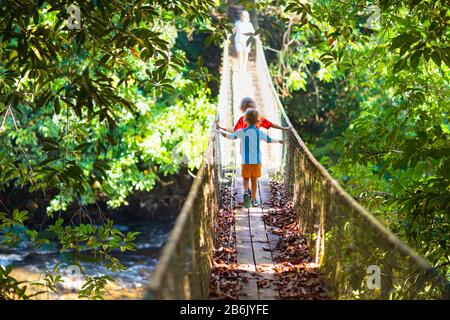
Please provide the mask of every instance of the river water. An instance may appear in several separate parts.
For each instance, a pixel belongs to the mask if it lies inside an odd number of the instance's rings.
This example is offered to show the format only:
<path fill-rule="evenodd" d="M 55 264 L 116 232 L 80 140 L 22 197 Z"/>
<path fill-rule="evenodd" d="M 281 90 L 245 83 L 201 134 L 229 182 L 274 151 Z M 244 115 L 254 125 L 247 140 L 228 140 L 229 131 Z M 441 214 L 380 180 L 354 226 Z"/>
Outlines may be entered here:
<path fill-rule="evenodd" d="M 81 266 L 86 275 L 92 276 L 107 275 L 111 277 L 118 289 L 143 289 L 149 282 L 150 276 L 157 262 L 161 249 L 166 241 L 174 223 L 170 221 L 141 221 L 137 222 L 129 222 L 117 225 L 115 226 L 123 232 L 134 231 L 140 232 L 136 239 L 137 251 L 132 251 L 122 252 L 118 251 L 113 253 L 127 269 L 125 271 L 113 272 L 97 261 L 94 261 L 93 257 L 88 255 L 78 255 L 81 261 Z M 60 253 L 55 244 L 38 249 L 31 248 L 25 241 L 23 241 L 13 249 L 4 247 L 0 247 L 0 265 L 5 266 L 12 263 L 14 270 L 20 270 L 21 276 L 18 278 L 29 277 L 29 275 L 39 275 L 54 269 L 56 264 L 60 263 L 57 273 L 63 277 L 64 281 L 61 285 L 64 290 L 77 290 L 83 282 L 80 278 L 79 268 L 73 264 L 73 258 L 68 253 Z"/>

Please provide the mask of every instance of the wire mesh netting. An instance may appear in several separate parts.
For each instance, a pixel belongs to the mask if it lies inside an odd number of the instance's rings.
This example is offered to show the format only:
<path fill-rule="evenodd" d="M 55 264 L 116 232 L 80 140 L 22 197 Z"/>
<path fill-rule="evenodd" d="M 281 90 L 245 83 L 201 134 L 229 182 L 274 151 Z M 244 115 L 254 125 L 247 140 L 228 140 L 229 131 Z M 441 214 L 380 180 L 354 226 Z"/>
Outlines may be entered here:
<path fill-rule="evenodd" d="M 294 129 L 284 132 L 285 143 L 281 149 L 281 166 L 272 172 L 273 177 L 284 182 L 288 190 L 301 230 L 309 240 L 311 251 L 326 278 L 330 297 L 338 299 L 428 299 L 448 297 L 444 281 L 425 260 L 389 231 L 373 216 L 344 191 L 312 155 Z M 198 173 L 169 239 L 163 250 L 160 260 L 153 274 L 146 298 L 156 299 L 204 299 L 208 297 L 213 249 L 213 228 L 214 218 L 219 206 L 218 196 L 221 182 L 232 170 L 234 155 L 232 145 L 226 145 L 211 135 L 205 160 Z M 292 126 L 273 86 L 261 42 L 257 39 L 256 44 L 255 67 L 258 78 L 259 95 L 266 109 L 271 106 L 271 119 L 280 119 L 282 126 Z M 218 119 L 227 126 L 233 121 L 230 87 L 230 67 L 228 63 L 228 42 L 224 43 L 221 83 L 218 106 Z"/>
<path fill-rule="evenodd" d="M 174 227 L 161 255 L 160 260 L 153 274 L 146 298 L 155 299 L 204 299 L 208 296 L 213 247 L 213 224 L 215 214 L 218 208 L 217 183 L 219 179 L 220 169 L 218 164 L 213 161 L 217 154 L 214 150 L 219 150 L 213 147 L 215 144 L 213 139 L 204 163 L 198 172 L 182 210 L 177 219 Z"/>
<path fill-rule="evenodd" d="M 286 142 L 283 147 L 283 165 L 278 175 L 285 183 L 299 221 L 300 229 L 309 239 L 311 250 L 315 258 L 326 278 L 331 297 L 339 299 L 426 299 L 441 298 L 446 295 L 444 281 L 426 261 L 388 230 L 372 215 L 347 194 L 312 155 L 295 130 L 291 129 L 285 135 Z M 272 105 L 280 112 L 282 126 L 292 126 L 273 86 L 261 42 L 257 40 L 256 66 L 265 103 Z"/>
<path fill-rule="evenodd" d="M 231 163 L 230 146 L 220 142 L 217 135 L 211 134 L 203 164 L 197 174 L 182 210 L 179 215 L 169 238 L 163 250 L 158 264 L 153 274 L 145 298 L 154 299 L 204 299 L 208 297 L 209 285 L 212 262 L 213 248 L 213 226 L 215 214 L 219 207 L 219 198 L 221 181 L 224 181 L 230 170 L 228 167 Z M 227 126 L 232 120 L 232 116 L 228 113 L 230 96 L 229 87 L 228 43 L 225 42 L 223 53 L 222 73 L 217 115 L 215 120 L 220 120 Z"/>

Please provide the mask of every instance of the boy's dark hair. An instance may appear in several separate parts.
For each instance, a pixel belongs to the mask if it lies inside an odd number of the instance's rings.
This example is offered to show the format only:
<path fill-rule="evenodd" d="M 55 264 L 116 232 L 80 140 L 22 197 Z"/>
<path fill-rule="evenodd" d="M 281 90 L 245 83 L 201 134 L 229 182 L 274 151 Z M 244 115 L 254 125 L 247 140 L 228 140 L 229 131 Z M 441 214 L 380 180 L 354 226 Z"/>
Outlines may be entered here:
<path fill-rule="evenodd" d="M 253 108 L 250 108 L 246 110 L 245 115 L 245 121 L 250 125 L 255 125 L 259 120 L 259 114 L 257 110 Z"/>
<path fill-rule="evenodd" d="M 247 109 L 252 108 L 256 109 L 256 104 L 255 100 L 249 97 L 244 97 L 246 98 L 243 98 L 240 104 L 240 107 L 241 111 L 245 112 Z"/>

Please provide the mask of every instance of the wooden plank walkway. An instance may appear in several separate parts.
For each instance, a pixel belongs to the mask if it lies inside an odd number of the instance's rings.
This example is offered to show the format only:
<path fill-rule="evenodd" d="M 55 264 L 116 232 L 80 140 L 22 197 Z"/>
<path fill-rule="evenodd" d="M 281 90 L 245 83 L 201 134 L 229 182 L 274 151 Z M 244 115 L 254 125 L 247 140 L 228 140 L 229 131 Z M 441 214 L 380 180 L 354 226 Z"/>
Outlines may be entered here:
<path fill-rule="evenodd" d="M 235 225 L 236 235 L 238 268 L 240 273 L 240 299 L 245 300 L 249 299 L 254 300 L 275 299 L 279 298 L 278 288 L 273 283 L 273 272 L 274 264 L 272 256 L 272 250 L 267 229 L 262 219 L 263 212 L 269 209 L 267 202 L 270 196 L 269 180 L 267 178 L 259 180 L 260 191 L 257 197 L 261 204 L 259 207 L 251 207 L 249 210 L 242 205 L 235 209 Z M 243 190 L 242 179 L 236 176 L 235 183 L 235 192 L 237 192 L 237 201 L 242 203 Z M 275 240 L 274 235 L 270 235 L 270 239 Z"/>
<path fill-rule="evenodd" d="M 265 210 L 269 210 L 268 201 L 270 199 L 269 174 L 280 169 L 281 165 L 281 145 L 261 143 L 261 148 L 263 159 L 263 176 L 259 181 L 258 199 L 261 205 L 256 208 L 247 209 L 242 205 L 235 209 L 237 257 L 238 267 L 240 271 L 240 299 L 254 299 L 258 300 L 269 299 L 279 299 L 278 289 L 274 283 L 274 264 L 272 256 L 272 246 L 276 244 L 278 237 L 272 233 L 268 234 L 262 216 Z M 239 108 L 241 100 L 247 96 L 255 99 L 257 107 L 261 114 L 266 116 L 275 123 L 280 123 L 280 115 L 273 110 L 273 103 L 263 100 L 259 86 L 254 62 L 249 62 L 248 71 L 238 69 L 236 59 L 230 57 L 231 75 L 231 107 L 235 124 L 242 114 Z M 243 201 L 243 188 L 241 174 L 240 144 L 235 142 L 234 156 L 235 164 L 234 192 L 236 192 L 236 199 L 238 203 Z M 280 139 L 282 133 L 278 130 L 263 130 L 274 138 Z"/>

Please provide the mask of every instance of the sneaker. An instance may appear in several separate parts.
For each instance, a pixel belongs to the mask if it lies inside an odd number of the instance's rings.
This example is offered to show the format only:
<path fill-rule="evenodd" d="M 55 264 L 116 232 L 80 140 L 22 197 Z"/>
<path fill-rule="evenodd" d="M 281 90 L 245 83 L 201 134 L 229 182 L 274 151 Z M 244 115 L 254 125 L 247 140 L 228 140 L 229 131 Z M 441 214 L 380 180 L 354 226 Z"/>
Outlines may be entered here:
<path fill-rule="evenodd" d="M 256 199 L 252 201 L 252 206 L 254 207 L 258 207 L 259 205 L 258 199 L 257 201 Z"/>
<path fill-rule="evenodd" d="M 246 208 L 250 208 L 251 204 L 250 195 L 246 190 L 244 193 L 244 204 Z"/>

